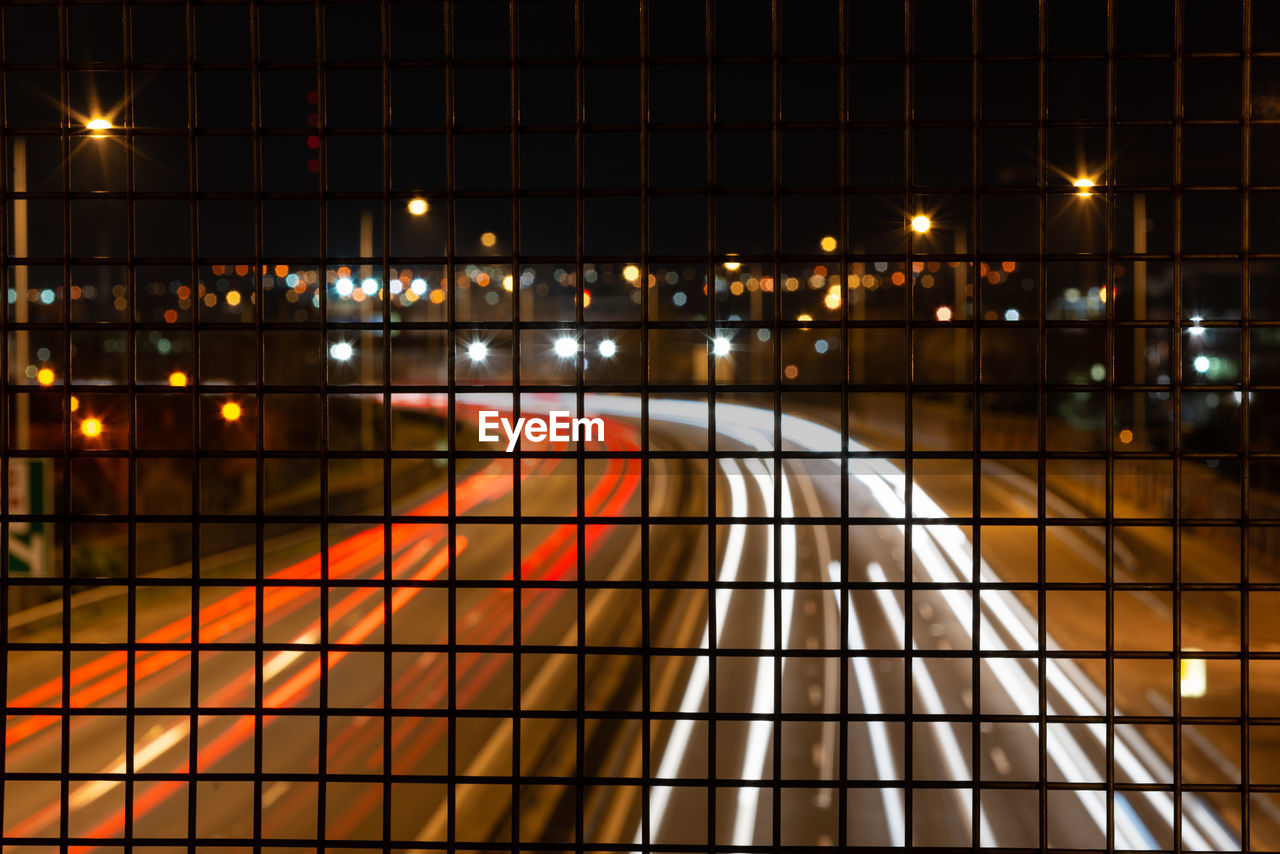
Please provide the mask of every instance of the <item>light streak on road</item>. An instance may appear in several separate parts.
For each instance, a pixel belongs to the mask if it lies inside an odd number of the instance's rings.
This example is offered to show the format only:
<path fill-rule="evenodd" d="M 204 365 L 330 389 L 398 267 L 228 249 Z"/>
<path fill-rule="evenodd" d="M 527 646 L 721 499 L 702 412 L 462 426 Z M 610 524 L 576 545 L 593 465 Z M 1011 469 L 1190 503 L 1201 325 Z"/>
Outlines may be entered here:
<path fill-rule="evenodd" d="M 772 472 L 762 459 L 722 460 L 718 462 L 728 492 L 731 518 L 748 517 L 753 485 L 769 518 L 764 579 L 788 585 L 765 599 L 759 634 L 762 649 L 782 649 L 790 645 L 797 573 L 797 548 L 791 482 L 783 466 Z M 61 678 L 49 680 L 12 701 L 9 714 L 32 714 L 6 731 L 6 744 L 17 747 L 62 719 L 39 711 L 91 706 L 124 692 L 130 675 L 150 686 L 176 677 L 189 650 L 137 651 L 132 669 L 126 652 L 110 652 L 79 665 L 69 675 L 72 693 L 63 699 Z M 215 642 L 254 625 L 259 610 L 275 619 L 302 606 L 304 586 L 271 587 L 272 580 L 320 579 L 321 558 L 318 554 L 267 577 L 266 588 L 233 592 L 139 639 L 143 643 L 189 643 L 194 625 L 199 643 Z M 936 592 L 975 650 L 1023 652 L 1039 651 L 1036 620 L 1009 590 L 991 590 L 981 600 L 975 628 L 972 593 L 947 588 Z M 1000 581 L 984 560 L 975 560 L 971 543 L 960 526 L 944 524 L 914 527 L 911 550 L 931 582 L 972 584 L 975 565 L 983 583 Z M 741 756 L 743 782 L 763 781 L 774 739 L 775 658 L 761 655 L 750 691 L 751 718 Z M 262 704 L 269 709 L 294 703 L 348 652 L 337 649 L 311 659 L 290 649 L 269 655 L 261 673 L 262 684 L 275 683 Z M 659 837 L 676 788 L 662 784 L 678 777 L 691 745 L 695 720 L 677 718 L 663 745 L 654 747 L 659 763 L 650 795 L 650 838 Z M 1048 714 L 1100 717 L 1106 700 L 1076 665 L 1053 658 L 1042 661 L 1050 690 Z M 1129 798 L 1144 802 L 1171 827 L 1175 808 L 1171 792 L 1149 790 L 1115 795 L 1115 834 L 1118 849 L 1160 847 Z M 412 579 L 435 578 L 449 563 L 442 550 L 426 561 L 443 536 L 397 522 L 392 527 L 391 579 L 420 567 Z M 520 578 L 561 579 L 577 568 L 576 523 L 555 526 L 520 563 Z M 765 456 L 773 451 L 774 412 L 756 407 L 716 403 L 718 434 Z M 907 486 L 903 472 L 886 459 L 862 459 L 849 481 L 862 486 L 890 519 L 905 519 Z M 1040 687 L 1019 658 L 991 656 L 982 661 L 1038 735 Z M 1203 850 L 1238 850 L 1234 836 L 1199 795 L 1182 794 L 1185 846 Z M 637 461 L 613 459 L 586 500 L 588 515 L 621 515 L 639 481 Z M 717 645 L 735 605 L 733 584 L 743 571 L 748 525 L 729 523 L 715 594 Z M 382 556 L 384 530 L 377 526 L 329 547 L 328 578 L 353 577 Z M 1100 772 L 1077 737 L 1052 727 L 1044 736 L 1049 756 L 1068 782 L 1099 779 Z M 1113 742 L 1116 766 L 1130 780 L 1160 779 L 1160 758 L 1150 746 L 1118 732 Z M 781 430 L 792 448 L 828 452 L 841 446 L 837 430 L 785 413 Z M 132 772 L 148 769 L 192 735 L 184 718 L 133 748 Z M 754 845 L 762 786 L 738 786 L 731 830 L 734 845 Z M 241 716 L 200 751 L 198 770 L 204 771 L 254 735 L 256 723 L 252 714 Z M 649 399 L 648 418 L 705 430 L 709 411 L 706 402 Z M 694 656 L 678 710 L 690 716 L 704 709 L 710 676 L 710 655 Z M 512 486 L 509 478 L 474 476 L 456 485 L 458 511 L 495 498 Z M 972 777 L 953 724 L 936 722 L 932 725 L 951 779 L 962 783 Z M 898 780 L 888 728 L 880 719 L 867 722 L 876 774 L 883 781 Z M 884 714 L 869 658 L 852 656 L 853 681 L 868 716 Z M 880 791 L 892 845 L 906 844 L 901 787 L 885 786 Z M 639 397 L 588 396 L 584 413 L 641 418 Z M 875 593 L 899 647 L 906 645 L 908 622 L 895 591 L 886 585 Z M 927 714 L 945 713 L 925 657 L 913 669 L 914 687 Z M 134 798 L 134 818 L 158 807 L 184 783 L 163 779 Z M 120 780 L 96 780 L 71 789 L 69 808 L 83 809 L 122 784 Z M 363 615 L 336 643 L 361 643 L 381 628 L 386 612 L 378 607 Z M 1102 834 L 1107 830 L 1107 793 L 1091 789 L 1074 793 Z M 19 838 L 57 824 L 59 806 L 55 803 L 7 832 Z M 852 600 L 836 592 L 836 614 L 848 607 L 848 649 L 867 648 Z M 428 718 L 406 749 L 416 756 L 446 730 L 444 719 Z M 496 670 L 459 670 L 460 697 L 480 692 Z M 947 515 L 919 486 L 910 487 L 915 516 L 940 517 Z M 356 589 L 331 605 L 330 617 L 351 612 L 379 588 Z M 523 409 L 571 407 L 560 395 L 525 395 Z M 116 836 L 124 829 L 124 815 L 118 812 L 83 835 Z M 410 515 L 445 516 L 449 498 L 438 494 Z M 501 612 L 487 599 L 480 609 L 490 634 L 502 632 Z M 956 789 L 962 820 L 971 822 L 973 787 Z M 1084 724 L 1095 752 L 1106 747 L 1106 725 Z M 985 810 L 979 809 L 979 845 L 997 844 Z M 553 600 L 548 597 L 526 606 L 527 625 L 534 625 Z M 589 554 L 608 533 L 607 526 L 592 525 L 584 533 Z M 422 587 L 390 592 L 390 609 L 394 614 Z M 217 696 L 253 683 L 258 674 L 248 671 L 222 687 Z M 321 629 L 316 622 L 295 636 L 295 644 L 316 643 Z M 103 771 L 121 777 L 131 768 L 121 756 Z M 833 583 L 841 583 L 839 562 L 821 560 Z M 871 562 L 867 578 L 887 585 L 882 566 Z M 780 604 L 781 637 L 774 637 L 775 600 Z M 698 649 L 709 650 L 711 625 L 706 625 Z M 359 821 L 356 804 L 348 805 L 343 821 Z M 800 475 L 796 483 L 811 499 L 812 483 Z M 626 435 L 625 446 L 638 445 L 625 425 L 613 424 Z M 850 440 L 850 452 L 869 450 Z M 184 758 L 176 773 L 187 773 Z M 775 546 L 782 563 L 774 567 Z M 287 792 L 271 790 L 273 800 Z"/>
<path fill-rule="evenodd" d="M 891 739 L 884 720 L 874 719 L 867 722 L 874 765 L 879 779 L 886 782 L 900 779 L 890 749 Z M 868 715 L 882 715 L 884 711 L 868 657 L 854 655 L 852 659 L 853 681 L 861 698 L 863 712 Z M 904 805 L 903 790 L 885 785 L 880 790 L 889 832 L 890 846 L 897 847 L 905 845 Z M 849 651 L 867 650 L 850 591 L 848 598 L 847 642 Z M 831 581 L 838 585 L 842 583 L 840 563 L 832 560 L 827 566 Z M 883 572 L 877 562 L 868 565 L 868 575 L 879 573 L 883 578 Z M 841 604 L 840 590 L 834 590 L 838 610 Z"/>
<path fill-rule="evenodd" d="M 213 642 L 255 622 L 257 609 L 255 589 L 235 592 L 202 608 L 197 615 L 200 643 Z M 638 486 L 639 464 L 632 460 L 612 459 L 585 501 L 589 516 L 619 516 Z M 522 562 L 521 577 L 560 578 L 577 565 L 572 524 L 560 526 Z M 377 525 L 329 547 L 328 578 L 342 578 L 383 557 L 383 529 Z M 118 693 L 128 678 L 125 653 L 108 653 L 72 671 L 72 684 L 83 684 L 105 674 L 109 677 L 72 696 L 72 707 Z M 441 531 L 398 523 L 392 525 L 392 552 L 408 548 L 392 562 L 391 577 L 399 578 L 444 539 Z M 459 482 L 454 496 L 459 513 L 510 490 L 511 480 L 485 476 L 488 468 Z M 254 717 L 246 715 L 200 750 L 198 761 L 202 772 L 248 740 L 255 731 Z M 154 735 L 134 750 L 134 772 L 149 766 L 189 735 L 189 721 L 182 720 Z M 264 698 L 264 708 L 287 706 L 317 684 L 323 667 L 318 657 Z M 296 586 L 267 588 L 262 597 L 262 612 L 277 620 L 306 590 Z M 134 799 L 134 819 L 157 807 L 181 787 L 180 781 L 160 781 Z M 386 612 L 380 607 L 369 611 L 336 641 L 341 644 L 359 644 L 381 628 Z M 92 781 L 71 791 L 69 808 L 83 809 L 122 784 L 119 780 Z M 58 822 L 59 806 L 54 803 L 7 829 L 8 836 L 23 837 Z M 135 677 L 160 671 L 188 656 L 184 650 L 139 655 L 134 668 Z M 263 684 L 276 680 L 303 657 L 298 651 L 284 650 L 264 661 Z M 146 642 L 189 642 L 191 619 L 181 619 L 143 637 Z M 316 555 L 267 577 L 273 580 L 319 578 L 320 555 Z M 356 588 L 329 607 L 330 622 L 350 612 L 380 588 Z M 62 681 L 56 678 L 18 698 L 9 708 L 58 700 Z M 208 700 L 212 706 L 226 705 L 226 698 L 254 681 L 254 672 L 240 673 Z M 90 837 L 117 836 L 124 828 L 124 813 L 117 813 L 84 833 Z M 8 741 L 14 744 L 59 721 L 59 716 L 44 715 L 35 720 L 37 728 L 9 728 Z M 438 495 L 410 511 L 408 515 L 438 516 L 447 513 L 447 495 Z M 442 551 L 409 579 L 415 582 L 437 577 L 449 564 Z M 390 598 L 391 612 L 397 612 L 424 587 L 395 589 Z M 589 554 L 609 529 L 594 525 L 585 536 Z M 295 643 L 314 642 L 321 635 L 318 621 L 294 638 Z M 616 425 L 625 447 L 634 449 L 636 435 L 628 426 Z M 545 468 L 558 466 L 558 460 L 545 460 L 521 473 L 522 480 Z M 345 650 L 329 651 L 323 666 L 330 669 L 348 654 Z M 529 613 L 529 625 L 548 611 L 552 603 L 544 600 Z M 128 769 L 123 757 L 103 772 L 122 776 Z M 201 716 L 199 727 L 225 717 Z M 459 551 L 466 547 L 465 537 L 457 537 Z M 263 726 L 277 719 L 269 714 L 262 719 Z M 175 770 L 188 773 L 185 760 Z M 92 847 L 73 847 L 78 854 Z"/>
<path fill-rule="evenodd" d="M 762 780 L 774 736 L 773 722 L 767 717 L 774 713 L 774 663 L 771 657 L 758 656 L 751 706 L 752 719 L 749 724 L 741 779 L 748 781 Z M 794 525 L 781 525 L 780 562 L 780 579 L 775 576 L 774 555 L 774 525 L 768 529 L 765 581 L 794 585 L 796 578 L 796 541 Z M 732 845 L 753 845 L 762 789 L 757 786 L 740 786 L 737 791 L 737 807 L 734 818 Z M 793 586 L 781 590 L 781 638 L 773 638 L 774 617 L 772 597 L 766 597 L 760 636 L 762 649 L 776 649 L 785 647 L 790 638 L 795 591 Z M 766 516 L 774 517 L 773 483 L 769 472 L 759 459 L 746 459 L 746 464 L 762 496 Z M 779 468 L 776 474 L 781 479 L 782 519 L 794 516 L 789 487 L 783 470 Z M 754 446 L 763 452 L 767 447 L 762 436 Z"/>
<path fill-rule="evenodd" d="M 962 530 L 956 525 L 917 526 L 912 543 L 928 572 L 941 572 L 949 562 L 954 569 L 945 580 L 973 583 L 968 570 L 973 564 L 972 546 Z M 983 601 L 983 649 L 1003 649 L 996 626 L 1014 641 L 1014 649 L 1033 651 L 1040 649 L 1024 608 L 1008 591 L 998 590 Z M 766 451 L 773 445 L 762 437 L 773 435 L 774 412 L 746 405 L 717 403 L 717 429 L 722 435 Z M 870 458 L 852 478 L 863 485 L 890 518 L 905 518 L 905 475 L 888 460 Z M 1184 843 L 1200 850 L 1238 851 L 1239 844 L 1198 796 L 1184 794 Z M 1081 686 L 1086 678 L 1055 658 L 1046 660 L 1046 678 L 1068 707 L 1068 715 L 1100 717 L 1102 704 L 1089 700 Z M 793 446 L 807 451 L 841 447 L 839 431 L 798 416 L 781 414 L 782 432 Z M 1028 692 L 1029 679 L 1011 659 L 990 658 L 984 662 L 1000 677 L 1014 677 L 1005 687 L 1023 714 L 1038 714 L 1038 691 Z M 1117 842 L 1130 849 L 1159 847 L 1141 819 L 1123 798 L 1117 798 Z M 692 401 L 649 399 L 649 418 L 703 426 L 707 423 L 707 405 Z M 1081 747 L 1068 738 L 1049 736 L 1049 748 L 1066 775 L 1088 762 Z M 639 398 L 591 397 L 588 408 L 594 412 L 639 418 Z M 1133 780 L 1149 777 L 1140 760 L 1122 737 L 1115 738 L 1115 762 Z M 942 597 L 969 634 L 971 603 L 965 592 L 952 590 Z M 947 515 L 921 487 L 912 485 L 912 498 L 917 516 L 940 517 Z M 1171 794 L 1163 791 L 1143 791 L 1156 813 L 1170 823 L 1174 813 Z M 1105 830 L 1105 798 L 1099 815 L 1098 792 L 1077 792 L 1092 818 Z M 1106 725 L 1090 724 L 1087 730 L 1105 746 Z M 984 560 L 979 562 L 984 581 L 1000 581 Z M 915 668 L 922 694 L 928 693 L 926 668 Z M 870 450 L 851 438 L 847 447 L 850 452 L 864 453 Z M 943 561 L 939 549 L 950 560 Z"/>
<path fill-rule="evenodd" d="M 694 727 L 694 720 L 690 718 L 677 718 L 669 734 L 656 775 L 660 779 L 676 779 L 687 754 Z M 701 710 L 709 682 L 709 656 L 697 655 L 694 661 L 679 707 L 680 714 L 695 714 Z M 746 535 L 746 526 L 742 524 L 729 525 L 724 554 L 718 579 L 722 583 L 731 583 L 736 580 L 741 561 Z M 730 496 L 730 517 L 743 517 L 747 515 L 748 493 L 744 474 L 733 459 L 719 461 Z M 664 822 L 674 788 L 655 785 L 650 796 L 650 821 L 651 837 L 656 837 Z M 716 638 L 718 644 L 734 593 L 732 588 L 721 587 L 716 590 Z M 706 626 L 698 646 L 700 650 L 710 650 L 710 627 Z M 633 842 L 638 845 L 643 843 L 643 828 L 638 828 Z"/>
<path fill-rule="evenodd" d="M 959 741 L 956 727 L 949 722 L 935 721 L 931 726 L 942 752 L 942 758 L 953 781 L 962 782 L 972 779 L 967 761 Z M 928 658 L 915 658 L 915 665 L 912 669 L 913 681 L 927 715 L 946 715 L 946 709 L 929 670 Z M 882 585 L 874 591 L 893 633 L 893 638 L 897 647 L 906 648 L 906 616 L 893 589 Z M 973 788 L 953 788 L 959 807 L 959 811 L 968 831 L 972 834 Z M 985 812 L 979 809 L 980 838 L 983 845 L 991 845 L 994 836 Z M 880 565 L 873 563 L 867 569 L 869 581 L 886 586 L 887 580 Z M 912 650 L 919 650 L 913 639 Z"/>

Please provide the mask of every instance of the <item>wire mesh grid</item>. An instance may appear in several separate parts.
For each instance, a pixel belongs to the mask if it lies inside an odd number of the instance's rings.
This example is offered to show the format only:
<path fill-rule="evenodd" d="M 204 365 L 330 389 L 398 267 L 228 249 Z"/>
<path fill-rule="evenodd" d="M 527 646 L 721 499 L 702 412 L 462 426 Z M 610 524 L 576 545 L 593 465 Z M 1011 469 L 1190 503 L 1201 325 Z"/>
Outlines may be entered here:
<path fill-rule="evenodd" d="M 6 849 L 738 850 L 751 847 L 1265 850 L 1277 846 L 1276 525 L 1276 199 L 1274 148 L 1280 78 L 1271 7 L 1190 2 L 898 3 L 530 0 L 384 3 L 27 3 L 3 8 L 4 348 L 4 680 L 3 838 Z M 601 439 L 491 446 L 476 440 L 481 410 L 528 418 L 559 409 L 605 421 Z"/>

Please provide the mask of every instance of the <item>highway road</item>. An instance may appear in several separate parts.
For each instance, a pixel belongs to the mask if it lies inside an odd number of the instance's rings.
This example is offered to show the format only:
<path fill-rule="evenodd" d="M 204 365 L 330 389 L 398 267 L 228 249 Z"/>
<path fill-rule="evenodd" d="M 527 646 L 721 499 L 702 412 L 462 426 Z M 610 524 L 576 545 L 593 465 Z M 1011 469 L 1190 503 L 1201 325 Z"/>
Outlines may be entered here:
<path fill-rule="evenodd" d="M 34 647 L 8 653 L 4 820 L 8 848 L 31 853 L 66 835 L 81 853 L 125 837 L 182 847 L 189 836 L 217 845 L 397 840 L 406 847 L 530 840 L 619 844 L 831 846 L 839 841 L 841 745 L 845 744 L 847 839 L 863 845 L 987 845 L 1036 847 L 1041 837 L 1038 779 L 1084 787 L 1048 790 L 1046 839 L 1054 847 L 1104 847 L 1110 823 L 1120 849 L 1169 848 L 1173 843 L 1172 773 L 1163 752 L 1132 730 L 1118 728 L 1112 745 L 1116 782 L 1158 784 L 1107 799 L 1105 696 L 1073 660 L 1050 658 L 1039 681 L 1036 619 L 1011 590 L 984 589 L 976 605 L 970 592 L 975 563 L 967 533 L 958 525 L 913 526 L 909 556 L 902 531 L 907 487 L 900 469 L 881 459 L 858 460 L 844 480 L 835 460 L 792 460 L 772 470 L 774 415 L 764 409 L 717 404 L 713 482 L 701 461 L 676 456 L 650 461 L 649 592 L 641 588 L 640 459 L 619 457 L 583 469 L 581 501 L 590 522 L 578 542 L 578 474 L 572 460 L 528 457 L 520 476 L 521 510 L 555 520 L 521 525 L 518 551 L 511 522 L 513 475 L 505 459 L 459 466 L 456 593 L 451 616 L 446 525 L 407 519 L 445 515 L 450 497 L 436 487 L 400 504 L 389 534 L 376 524 L 330 541 L 326 566 L 315 553 L 268 569 L 262 590 L 221 577 L 137 612 L 137 652 L 78 646 L 65 657 L 56 630 L 20 637 Z M 648 407 L 650 447 L 696 451 L 708 448 L 706 404 L 653 398 Z M 1182 838 L 1186 848 L 1238 851 L 1237 832 L 1205 798 L 1184 794 Z M 608 418 L 605 448 L 628 453 L 641 447 L 638 399 L 592 395 L 587 412 Z M 782 416 L 786 449 L 839 452 L 839 432 L 809 417 Z M 124 608 L 99 614 L 84 638 L 121 639 Z M 839 522 L 844 489 L 852 518 L 881 522 L 849 526 L 849 565 L 842 567 Z M 910 498 L 919 517 L 948 515 L 919 484 Z M 712 481 L 717 518 L 714 533 L 678 518 L 705 514 Z M 1097 564 L 1096 545 L 1079 540 L 1079 561 Z M 985 559 L 976 562 L 983 583 L 1001 580 Z M 527 407 L 566 408 L 562 400 L 534 397 Z M 201 648 L 193 660 L 190 645 L 193 612 Z M 1084 725 L 1053 722 L 1055 715 L 1087 716 Z M 974 703 L 992 721 L 971 724 Z M 1050 724 L 1040 739 L 1041 699 Z M 69 784 L 37 777 L 68 772 Z M 652 655 L 644 658 L 645 612 Z M 588 581 L 578 579 L 580 546 Z M 1013 486 L 1004 500 L 1026 500 Z"/>

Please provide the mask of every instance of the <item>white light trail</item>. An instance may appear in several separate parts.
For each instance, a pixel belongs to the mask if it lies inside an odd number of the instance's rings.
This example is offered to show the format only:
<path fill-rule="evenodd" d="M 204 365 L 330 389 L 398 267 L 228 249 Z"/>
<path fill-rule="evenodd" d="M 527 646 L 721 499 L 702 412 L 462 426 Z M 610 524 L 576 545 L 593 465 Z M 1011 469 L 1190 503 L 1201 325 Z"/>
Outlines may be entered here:
<path fill-rule="evenodd" d="M 942 750 L 942 756 L 953 781 L 961 782 L 971 779 L 968 763 L 958 739 L 956 728 L 950 724 L 938 722 L 931 726 Z M 916 666 L 912 668 L 913 680 L 927 715 L 946 715 L 945 707 L 930 673 L 927 660 L 916 658 Z M 892 629 L 896 645 L 904 648 L 906 619 L 900 604 L 892 589 L 880 587 L 875 592 L 885 616 Z M 972 834 L 973 791 L 970 787 L 953 789 L 958 800 L 962 819 Z M 982 845 L 991 845 L 994 837 L 985 812 L 979 809 L 980 841 Z M 879 563 L 868 564 L 867 573 L 870 581 L 883 585 L 887 580 Z M 919 650 L 913 640 L 912 649 Z"/>
<path fill-rule="evenodd" d="M 688 751 L 693 732 L 694 720 L 690 718 L 677 718 L 665 745 L 656 776 L 665 779 L 676 777 Z M 679 708 L 680 714 L 695 714 L 700 710 L 709 682 L 709 656 L 696 656 Z M 741 523 L 730 526 L 718 581 L 724 583 L 735 581 L 740 567 L 747 527 Z M 730 496 L 730 516 L 743 517 L 747 515 L 748 496 L 745 477 L 734 460 L 725 459 L 720 461 Z M 669 787 L 655 787 L 651 793 L 650 808 L 651 842 L 663 824 L 673 789 Z M 721 587 L 716 591 L 716 639 L 721 637 L 733 590 Z M 698 649 L 710 649 L 708 626 L 704 630 Z M 642 843 L 642 828 L 638 828 L 634 842 L 638 845 Z"/>
<path fill-rule="evenodd" d="M 761 656 L 757 658 L 757 670 L 753 690 L 751 714 L 758 716 L 749 723 L 742 775 L 742 780 L 762 780 L 774 734 L 772 721 L 766 717 L 774 712 L 774 667 L 772 658 Z M 733 845 L 753 845 L 761 792 L 761 787 L 743 786 L 738 789 L 732 840 Z M 761 647 L 766 649 L 784 648 L 790 637 L 792 617 L 794 610 L 794 588 L 784 587 L 781 592 L 781 638 L 773 638 L 773 597 L 766 597 L 761 629 Z M 781 582 L 792 585 L 796 580 L 796 537 L 794 524 L 782 524 L 780 528 Z M 751 458 L 745 462 L 764 500 L 765 516 L 774 517 L 773 483 L 768 470 L 759 459 Z M 777 475 L 782 478 L 781 489 L 782 519 L 794 518 L 791 496 L 784 472 L 778 470 Z M 774 549 L 774 526 L 769 526 L 765 582 L 775 582 Z M 766 451 L 767 447 L 762 438 L 756 450 Z"/>
<path fill-rule="evenodd" d="M 1039 650 L 1034 619 L 1009 591 L 995 590 L 982 600 L 980 627 L 983 649 Z M 972 583 L 973 556 L 971 543 L 957 525 L 933 525 L 914 529 L 913 548 L 928 573 L 945 573 L 945 580 Z M 771 449 L 774 426 L 773 411 L 745 405 L 716 403 L 718 434 L 753 448 Z M 1052 658 L 1045 663 L 1045 678 L 1067 707 L 1063 712 L 1050 707 L 1049 715 L 1100 716 L 1104 705 L 1095 688 L 1068 663 Z M 884 458 L 863 459 L 851 478 L 866 488 L 888 517 L 905 518 L 906 481 L 902 471 Z M 1240 845 L 1199 796 L 1183 794 L 1183 837 L 1186 847 L 1204 850 L 1235 851 Z M 984 660 L 1023 714 L 1038 714 L 1038 688 L 1013 658 Z M 839 431 L 798 416 L 782 414 L 782 432 L 794 448 L 805 450 L 822 450 L 840 446 Z M 706 428 L 708 412 L 707 403 L 653 398 L 648 401 L 648 418 Z M 1148 849 L 1160 846 L 1127 801 L 1118 798 L 1116 816 L 1117 847 Z M 1083 773 L 1089 761 L 1083 749 L 1072 737 L 1046 735 L 1049 754 L 1067 777 Z M 625 396 L 589 396 L 585 408 L 592 414 L 608 414 L 639 419 L 641 412 L 640 398 Z M 1132 779 L 1148 779 L 1150 774 L 1126 740 L 1118 735 L 1114 742 L 1114 758 L 1122 773 Z M 971 637 L 971 601 L 964 591 L 950 590 L 941 597 Z M 1077 794 L 1095 822 L 1105 829 L 1105 793 L 1081 791 Z M 912 498 L 916 515 L 942 517 L 946 514 L 921 487 L 912 486 Z M 1140 794 L 1171 825 L 1174 801 L 1168 791 L 1145 791 Z M 564 407 L 569 405 L 561 395 L 526 396 L 526 406 Z M 1001 580 L 984 560 L 978 559 L 980 578 L 991 583 Z M 1106 725 L 1089 724 L 1086 730 L 1105 746 Z M 847 449 L 852 452 L 868 452 L 868 448 L 850 438 Z M 719 631 L 725 611 L 717 598 Z M 1007 646 L 999 638 L 1003 635 L 1012 642 Z M 651 812 L 651 827 L 659 827 Z"/>
<path fill-rule="evenodd" d="M 873 759 L 878 778 L 884 782 L 899 779 L 890 749 L 890 736 L 884 720 L 870 720 L 867 724 Z M 879 716 L 884 711 L 869 660 L 865 655 L 853 657 L 854 683 L 859 692 L 864 713 Z M 880 788 L 891 847 L 905 846 L 904 804 L 902 789 L 887 787 Z M 847 644 L 850 651 L 867 649 L 850 592 L 849 598 Z M 828 572 L 833 583 L 841 583 L 839 561 L 828 562 Z M 883 578 L 883 571 L 877 562 L 868 565 L 868 573 L 879 572 Z M 842 602 L 838 589 L 835 593 L 838 610 Z"/>

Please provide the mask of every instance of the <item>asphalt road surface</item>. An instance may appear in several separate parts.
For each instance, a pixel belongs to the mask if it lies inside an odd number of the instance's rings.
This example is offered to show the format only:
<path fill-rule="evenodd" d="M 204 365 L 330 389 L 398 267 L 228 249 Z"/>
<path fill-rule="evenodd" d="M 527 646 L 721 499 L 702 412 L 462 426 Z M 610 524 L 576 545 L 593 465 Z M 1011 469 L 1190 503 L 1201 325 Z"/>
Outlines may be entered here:
<path fill-rule="evenodd" d="M 285 845 L 315 840 L 483 845 L 517 839 L 564 843 L 817 846 L 838 844 L 843 758 L 847 840 L 872 845 L 1040 845 L 1040 777 L 1048 778 L 1045 836 L 1054 847 L 1104 847 L 1111 827 L 1117 849 L 1171 848 L 1175 841 L 1169 757 L 1135 729 L 1105 730 L 1105 696 L 1072 659 L 1048 658 L 1041 680 L 1037 620 L 1009 589 L 984 589 L 976 604 L 970 592 L 975 563 L 966 530 L 946 523 L 913 526 L 909 550 L 902 527 L 907 490 L 900 470 L 880 459 L 857 460 L 844 480 L 831 460 L 793 460 L 773 471 L 773 414 L 743 405 L 716 408 L 715 449 L 733 452 L 708 473 L 703 460 L 675 457 L 650 461 L 648 567 L 642 564 L 641 502 L 639 459 L 598 460 L 578 472 L 572 460 L 527 458 L 520 474 L 520 511 L 542 520 L 513 528 L 513 473 L 507 460 L 461 466 L 455 491 L 457 594 L 450 606 L 447 526 L 434 522 L 366 526 L 331 536 L 325 567 L 316 552 L 269 562 L 262 591 L 224 576 L 136 609 L 136 652 L 95 650 L 92 643 L 124 639 L 126 608 L 99 605 L 68 653 L 56 629 L 21 637 L 43 647 L 8 654 L 4 828 L 12 852 L 36 852 L 64 835 L 82 852 L 130 837 L 180 849 L 195 835 L 212 851 L 260 839 Z M 650 447 L 676 452 L 708 449 L 705 403 L 650 400 Z M 1181 837 L 1187 849 L 1238 850 L 1237 829 L 1201 795 L 1183 795 Z M 601 396 L 589 405 L 609 419 L 605 446 L 627 452 L 640 447 L 638 400 Z M 784 449 L 838 452 L 840 434 L 815 420 L 783 416 Z M 407 517 L 444 515 L 449 496 L 428 492 L 395 508 Z M 919 485 L 910 496 L 916 518 L 948 515 Z M 848 567 L 841 565 L 840 511 L 846 487 L 851 517 Z M 1109 750 L 1117 784 L 1151 784 L 1149 789 L 1104 790 Z M 714 532 L 679 517 L 705 514 L 710 500 L 717 510 Z M 1085 564 L 1097 564 L 1096 543 L 1071 543 Z M 194 612 L 202 647 L 194 661 L 189 646 Z M 984 582 L 1001 580 L 983 559 L 976 564 Z M 1025 488 L 1014 484 L 1005 501 L 1026 501 Z M 1085 716 L 1088 723 L 1057 723 L 1054 716 Z M 68 774 L 66 788 L 38 775 Z M 973 730 L 973 706 L 990 719 Z M 575 526 L 580 508 L 595 525 Z M 579 548 L 588 581 L 579 584 Z M 650 786 L 639 785 L 647 758 Z"/>

